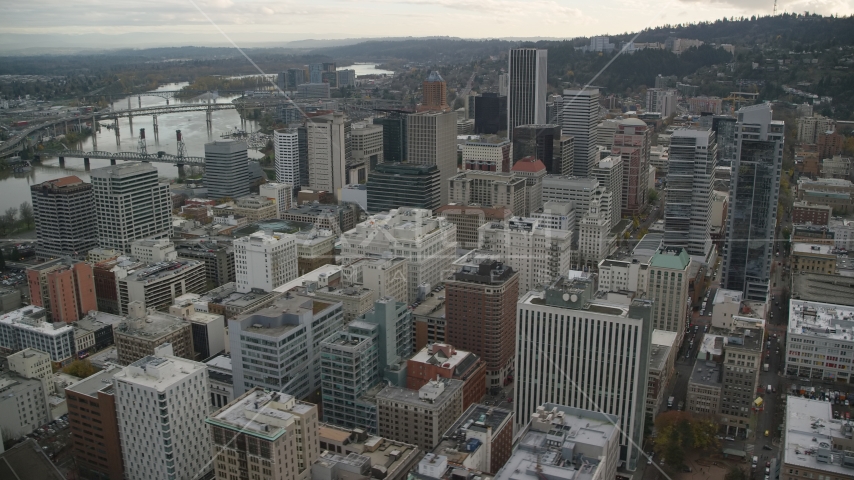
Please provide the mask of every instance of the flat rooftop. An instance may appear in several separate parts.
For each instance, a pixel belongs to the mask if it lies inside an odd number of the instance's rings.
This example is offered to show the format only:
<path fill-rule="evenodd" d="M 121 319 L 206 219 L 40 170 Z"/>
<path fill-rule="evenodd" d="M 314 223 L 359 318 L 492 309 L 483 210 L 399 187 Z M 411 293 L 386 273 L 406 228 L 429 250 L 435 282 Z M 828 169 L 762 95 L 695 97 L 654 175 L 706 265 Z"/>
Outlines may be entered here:
<path fill-rule="evenodd" d="M 68 390 L 95 398 L 98 392 L 112 393 L 113 389 L 113 378 L 116 373 L 121 370 L 121 367 L 115 366 L 110 366 L 105 369 L 98 372 L 66 388 Z"/>
<path fill-rule="evenodd" d="M 17 328 L 28 330 L 40 334 L 54 336 L 66 334 L 74 330 L 70 324 L 60 323 L 50 323 L 46 321 L 46 311 L 44 308 L 30 305 L 7 313 L 0 316 L 0 323 L 8 324 Z"/>
<path fill-rule="evenodd" d="M 122 335 L 126 335 L 136 337 L 142 337 L 157 338 L 164 335 L 170 334 L 183 328 L 187 328 L 189 323 L 179 316 L 157 311 L 150 311 L 146 313 L 145 318 L 137 319 L 128 318 L 124 321 L 115 327 L 115 333 Z"/>
<path fill-rule="evenodd" d="M 792 246 L 792 252 L 800 254 L 810 254 L 833 255 L 835 247 L 828 245 L 819 244 L 801 243 L 794 243 Z"/>
<path fill-rule="evenodd" d="M 308 414 L 315 405 L 297 401 L 293 396 L 277 392 L 254 389 L 209 417 L 206 423 L 210 423 L 271 440 L 277 439 L 285 433 L 287 428 L 295 422 L 298 415 Z"/>
<path fill-rule="evenodd" d="M 854 278 L 828 274 L 800 272 L 792 277 L 792 289 L 791 298 L 806 301 L 825 301 L 832 304 L 854 306 Z"/>
<path fill-rule="evenodd" d="M 444 290 L 438 292 L 433 296 L 429 296 L 413 309 L 413 316 L 427 316 L 437 318 L 445 318 L 445 302 L 446 298 Z"/>
<path fill-rule="evenodd" d="M 241 315 L 233 320 L 242 322 L 250 318 L 251 323 L 244 327 L 243 333 L 255 333 L 267 336 L 279 336 L 303 325 L 299 322 L 291 323 L 279 323 L 278 320 L 286 314 L 300 316 L 306 313 L 318 313 L 335 304 L 321 301 L 311 297 L 295 292 L 277 297 L 271 305 L 248 314 Z"/>
<path fill-rule="evenodd" d="M 659 330 L 653 330 L 653 338 L 648 365 L 650 369 L 660 371 L 665 368 L 667 359 L 669 358 L 671 350 L 675 348 L 676 332 L 666 332 Z M 672 339 L 669 340 L 662 337 L 671 337 L 668 335 L 661 335 L 660 343 L 655 342 L 655 335 L 660 332 L 666 334 L 672 334 Z"/>
<path fill-rule="evenodd" d="M 853 426 L 841 420 L 833 419 L 831 406 L 829 402 L 793 396 L 788 396 L 786 401 L 785 442 L 782 453 L 785 467 L 802 467 L 826 472 L 842 478 L 854 478 L 854 453 L 836 449 L 832 446 L 839 440 L 851 442 Z"/>
<path fill-rule="evenodd" d="M 697 384 L 712 387 L 721 387 L 721 365 L 713 361 L 707 361 L 698 359 L 695 363 L 689 380 L 689 383 Z"/>
<path fill-rule="evenodd" d="M 320 267 L 278 287 L 273 290 L 275 292 L 283 293 L 302 286 L 304 282 L 318 281 L 323 275 L 326 279 L 332 276 L 332 275 L 340 273 L 343 268 L 341 265 L 328 264 Z"/>
<path fill-rule="evenodd" d="M 437 365 L 447 365 L 447 368 L 455 368 L 467 358 L 471 355 L 471 352 L 453 349 L 453 354 L 448 357 L 447 353 L 452 347 L 448 345 L 440 344 L 434 344 L 435 352 L 431 354 L 429 350 L 430 346 L 424 347 L 408 360 L 420 363 L 427 363 Z"/>
<path fill-rule="evenodd" d="M 200 261 L 188 259 L 178 259 L 173 261 L 160 262 L 149 264 L 134 270 L 128 270 L 128 275 L 124 280 L 130 282 L 148 282 L 154 280 L 165 279 L 176 275 L 202 264 Z"/>
<path fill-rule="evenodd" d="M 788 329 L 789 334 L 806 335 L 813 335 L 817 337 L 841 340 L 854 341 L 854 307 L 825 303 L 791 299 L 790 303 Z"/>
<path fill-rule="evenodd" d="M 444 391 L 432 402 L 419 398 L 419 390 L 412 390 L 405 388 L 389 386 L 382 389 L 376 396 L 376 397 L 412 405 L 418 405 L 419 407 L 431 409 L 443 403 L 444 401 L 458 390 L 462 389 L 464 382 L 459 380 L 451 379 L 439 379 L 445 386 Z"/>
<path fill-rule="evenodd" d="M 124 368 L 115 374 L 116 380 L 130 383 L 162 391 L 177 383 L 181 382 L 190 375 L 206 368 L 204 364 L 176 357 L 166 357 L 146 356 Z"/>

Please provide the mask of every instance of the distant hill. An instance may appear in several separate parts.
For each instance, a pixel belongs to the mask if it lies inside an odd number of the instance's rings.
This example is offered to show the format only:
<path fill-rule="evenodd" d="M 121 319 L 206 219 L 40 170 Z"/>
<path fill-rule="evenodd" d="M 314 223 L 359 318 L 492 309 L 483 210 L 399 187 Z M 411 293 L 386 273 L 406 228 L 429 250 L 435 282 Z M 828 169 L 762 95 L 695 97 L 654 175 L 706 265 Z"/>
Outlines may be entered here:
<path fill-rule="evenodd" d="M 312 53 L 321 54 L 326 56 L 354 61 L 391 61 L 396 60 L 409 62 L 437 64 L 462 63 L 468 62 L 505 53 L 511 48 L 518 46 L 520 42 L 495 39 L 481 40 L 473 40 L 445 37 L 438 38 L 414 38 L 402 40 L 374 40 L 350 45 L 316 49 Z"/>

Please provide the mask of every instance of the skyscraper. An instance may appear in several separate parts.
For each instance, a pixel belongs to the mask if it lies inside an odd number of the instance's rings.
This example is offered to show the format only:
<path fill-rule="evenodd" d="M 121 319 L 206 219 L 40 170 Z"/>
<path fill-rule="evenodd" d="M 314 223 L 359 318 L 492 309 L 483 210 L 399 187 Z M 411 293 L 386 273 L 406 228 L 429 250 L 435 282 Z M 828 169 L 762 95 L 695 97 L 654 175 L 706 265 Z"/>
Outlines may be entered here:
<path fill-rule="evenodd" d="M 542 161 L 546 168 L 548 174 L 561 175 L 573 175 L 574 150 L 575 146 L 573 138 L 562 135 L 560 124 L 536 124 L 534 125 L 520 125 L 515 128 L 513 139 L 513 163 L 527 157 L 532 157 Z"/>
<path fill-rule="evenodd" d="M 423 92 L 423 96 L 421 108 L 424 110 L 429 110 L 444 111 L 450 108 L 447 102 L 447 87 L 445 81 L 437 71 L 432 71 L 424 81 L 422 86 Z"/>
<path fill-rule="evenodd" d="M 584 177 L 589 177 L 591 169 L 595 166 L 599 159 L 598 149 L 596 142 L 598 134 L 599 114 L 600 109 L 599 102 L 599 90 L 595 88 L 589 88 L 578 90 L 564 90 L 563 96 L 562 127 L 562 134 L 574 137 L 574 162 L 573 166 L 575 176 Z"/>
<path fill-rule="evenodd" d="M 84 182 L 76 176 L 68 176 L 30 186 L 37 241 L 36 254 L 45 258 L 66 256 L 79 257 L 84 256 L 89 250 L 98 246 L 98 235 L 95 206 L 92 185 Z"/>
<path fill-rule="evenodd" d="M 434 165 L 414 165 L 406 163 L 380 163 L 369 177 L 366 184 L 367 192 L 367 210 L 371 213 L 386 212 L 399 207 L 410 207 L 421 208 L 433 211 L 441 206 L 440 199 L 441 194 L 440 175 L 438 168 Z"/>
<path fill-rule="evenodd" d="M 324 70 L 323 64 L 309 64 L 309 83 L 317 84 L 322 82 L 322 74 Z"/>
<path fill-rule="evenodd" d="M 373 123 L 383 126 L 383 161 L 388 162 L 403 162 L 407 160 L 406 129 L 406 122 L 407 114 L 412 112 L 398 110 L 385 111 L 386 116 L 382 117 L 374 118 Z"/>
<path fill-rule="evenodd" d="M 474 98 L 474 105 L 475 133 L 482 134 L 496 134 L 507 127 L 507 97 L 493 93 L 484 93 Z"/>
<path fill-rule="evenodd" d="M 501 389 L 512 368 L 516 334 L 516 323 L 515 314 L 519 288 L 519 274 L 507 265 L 493 259 L 471 261 L 459 266 L 459 270 L 445 281 L 446 291 L 446 328 L 448 342 L 480 356 L 486 364 L 486 377 L 487 387 L 491 389 Z"/>
<path fill-rule="evenodd" d="M 782 121 L 773 121 L 770 103 L 741 108 L 737 113 L 736 134 L 738 154 L 732 168 L 732 176 L 730 184 L 730 198 L 724 249 L 723 285 L 728 289 L 742 291 L 746 299 L 765 301 L 769 291 L 770 273 L 774 244 L 785 129 Z"/>
<path fill-rule="evenodd" d="M 145 238 L 153 239 L 168 238 L 172 236 L 172 204 L 168 185 L 159 182 L 156 168 L 149 163 L 125 163 L 92 170 L 90 175 L 96 200 L 96 208 L 99 244 L 103 248 L 111 248 L 124 252 L 129 252 L 131 243 L 135 240 Z"/>
<path fill-rule="evenodd" d="M 618 156 L 622 159 L 623 167 L 623 175 L 620 189 L 614 190 L 615 195 L 619 194 L 617 208 L 622 211 L 622 216 L 630 217 L 639 214 L 646 205 L 648 189 L 651 136 L 652 130 L 642 121 L 638 119 L 625 119 L 617 122 L 611 152 L 611 156 Z"/>
<path fill-rule="evenodd" d="M 220 140 L 205 144 L 205 156 L 204 183 L 208 190 L 208 197 L 215 199 L 227 197 L 235 198 L 247 195 L 251 192 L 249 186 L 250 180 L 247 150 L 247 144 L 241 141 L 225 140 Z"/>
<path fill-rule="evenodd" d="M 274 233 L 268 234 L 260 230 L 248 236 L 239 238 L 234 241 L 236 288 L 238 292 L 250 292 L 254 287 L 268 292 L 296 278 L 298 270 L 297 263 L 297 250 L 296 239 L 293 235 L 281 233 Z"/>
<path fill-rule="evenodd" d="M 338 190 L 346 184 L 346 141 L 345 130 L 346 124 L 343 113 L 336 112 L 331 114 L 310 118 L 306 120 L 309 181 L 308 185 L 311 189 L 327 191 L 334 195 L 338 196 Z"/>
<path fill-rule="evenodd" d="M 363 162 L 369 169 L 369 171 L 373 171 L 377 165 L 384 161 L 383 148 L 383 129 L 382 125 L 374 123 L 357 123 L 352 125 L 350 132 L 351 155 L 353 163 Z"/>
<path fill-rule="evenodd" d="M 516 125 L 546 124 L 547 69 L 547 50 L 532 48 L 519 48 L 509 50 L 509 61 L 507 133 L 512 141 Z"/>
<path fill-rule="evenodd" d="M 412 114 L 407 116 L 407 161 L 414 164 L 427 165 L 436 165 L 439 169 L 441 181 L 441 204 L 448 204 L 448 184 L 447 180 L 457 172 L 456 135 L 456 114 L 452 112 L 425 111 Z"/>
<path fill-rule="evenodd" d="M 292 185 L 295 189 L 301 187 L 300 178 L 299 151 L 299 136 L 296 129 L 280 129 L 274 131 L 274 142 L 275 162 L 276 178 L 277 182 L 284 183 Z"/>
<path fill-rule="evenodd" d="M 592 279 L 583 278 L 571 280 L 562 278 L 545 289 L 526 293 L 518 302 L 517 312 L 516 377 L 515 402 L 517 427 L 525 425 L 540 405 L 550 402 L 571 407 L 591 410 L 619 417 L 621 457 L 629 470 L 636 470 L 643 435 L 647 384 L 648 359 L 652 333 L 652 301 L 636 299 L 629 305 L 610 303 L 594 295 Z"/>
<path fill-rule="evenodd" d="M 716 136 L 712 130 L 680 128 L 671 135 L 667 189 L 667 200 L 664 213 L 665 227 L 665 245 L 684 247 L 690 255 L 706 257 L 712 247 L 710 236 L 710 213 L 712 198 L 712 187 L 717 156 Z"/>
<path fill-rule="evenodd" d="M 287 80 L 286 85 L 289 90 L 293 91 L 298 85 L 306 83 L 305 70 L 301 68 L 292 68 L 287 70 Z"/>

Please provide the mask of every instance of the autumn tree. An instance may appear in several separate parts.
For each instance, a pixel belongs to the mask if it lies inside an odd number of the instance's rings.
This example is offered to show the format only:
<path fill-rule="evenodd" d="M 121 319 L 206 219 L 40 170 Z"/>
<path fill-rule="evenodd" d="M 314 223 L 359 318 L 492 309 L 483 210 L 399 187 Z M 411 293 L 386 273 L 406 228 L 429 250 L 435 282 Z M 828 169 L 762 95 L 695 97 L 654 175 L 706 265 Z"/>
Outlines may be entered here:
<path fill-rule="evenodd" d="M 76 360 L 63 368 L 62 371 L 67 374 L 75 376 L 82 379 L 92 375 L 98 372 L 98 369 L 87 360 Z"/>
<path fill-rule="evenodd" d="M 698 416 L 689 412 L 675 410 L 661 414 L 655 421 L 657 436 L 654 442 L 654 451 L 665 460 L 665 464 L 677 468 L 683 464 L 687 451 L 704 451 L 713 449 L 719 445 L 716 437 L 717 425 L 713 419 L 703 416 Z"/>

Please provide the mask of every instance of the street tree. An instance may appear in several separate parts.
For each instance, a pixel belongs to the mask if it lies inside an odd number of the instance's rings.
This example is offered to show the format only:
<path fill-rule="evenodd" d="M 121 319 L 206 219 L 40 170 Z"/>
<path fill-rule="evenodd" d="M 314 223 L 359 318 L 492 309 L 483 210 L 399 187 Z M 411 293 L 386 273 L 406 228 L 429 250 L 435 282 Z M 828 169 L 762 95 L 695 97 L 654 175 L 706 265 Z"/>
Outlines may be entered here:
<path fill-rule="evenodd" d="M 24 223 L 26 228 L 31 228 L 34 222 L 34 218 L 33 207 L 29 202 L 25 201 L 20 205 L 19 210 L 21 219 Z"/>

